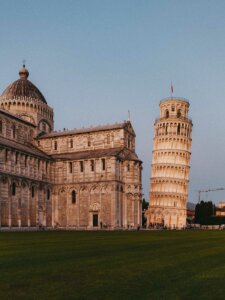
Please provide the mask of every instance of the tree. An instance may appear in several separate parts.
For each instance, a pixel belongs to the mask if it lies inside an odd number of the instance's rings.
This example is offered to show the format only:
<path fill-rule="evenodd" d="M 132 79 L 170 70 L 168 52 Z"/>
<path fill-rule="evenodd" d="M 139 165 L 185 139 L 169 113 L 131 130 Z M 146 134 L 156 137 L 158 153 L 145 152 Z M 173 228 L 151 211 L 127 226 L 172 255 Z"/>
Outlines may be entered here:
<path fill-rule="evenodd" d="M 147 220 L 145 216 L 145 212 L 148 208 L 149 206 L 149 202 L 146 201 L 145 198 L 143 198 L 142 203 L 142 227 L 146 227 L 146 224 Z"/>
<path fill-rule="evenodd" d="M 211 223 L 211 217 L 213 216 L 215 209 L 215 205 L 213 205 L 212 201 L 209 201 L 207 202 L 202 201 L 196 205 L 195 210 L 195 223 L 197 223 L 203 225 L 207 225 Z"/>

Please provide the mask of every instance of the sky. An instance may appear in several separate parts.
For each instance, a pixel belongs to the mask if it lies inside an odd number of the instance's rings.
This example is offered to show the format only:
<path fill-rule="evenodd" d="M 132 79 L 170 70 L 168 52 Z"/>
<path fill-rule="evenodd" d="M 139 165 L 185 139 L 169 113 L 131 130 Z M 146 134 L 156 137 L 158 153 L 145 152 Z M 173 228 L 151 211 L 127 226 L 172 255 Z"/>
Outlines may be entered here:
<path fill-rule="evenodd" d="M 86 127 L 125 121 L 130 109 L 132 122 L 136 135 L 136 150 L 143 163 L 143 196 L 148 199 L 151 168 L 154 120 L 159 116 L 159 101 L 164 98 L 170 96 L 170 86 L 173 81 L 174 97 L 184 97 L 190 101 L 190 118 L 194 120 L 189 195 L 189 201 L 198 202 L 196 190 L 225 187 L 225 9 L 225 1 L 221 0 L 159 0 L 100 0 L 60 1 L 54 0 L 24 1 L 0 0 L 0 93 L 12 82 L 18 79 L 18 72 L 24 58 L 30 74 L 29 78 L 42 92 L 55 113 L 55 129 Z M 225 201 L 225 191 L 202 194 L 202 200 Z"/>

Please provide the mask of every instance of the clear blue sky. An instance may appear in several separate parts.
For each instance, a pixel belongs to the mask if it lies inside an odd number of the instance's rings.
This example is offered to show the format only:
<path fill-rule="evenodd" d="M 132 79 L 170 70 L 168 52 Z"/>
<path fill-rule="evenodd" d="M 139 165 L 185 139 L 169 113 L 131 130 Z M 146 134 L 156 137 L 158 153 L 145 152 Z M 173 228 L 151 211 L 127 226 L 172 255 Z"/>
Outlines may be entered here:
<path fill-rule="evenodd" d="M 30 72 L 30 80 L 37 85 L 55 111 L 55 128 L 60 129 L 119 122 L 127 118 L 127 110 L 131 111 L 133 125 L 137 135 L 137 153 L 144 163 L 143 182 L 145 197 L 148 198 L 154 120 L 159 114 L 159 100 L 170 95 L 170 82 L 173 81 L 174 95 L 188 98 L 191 104 L 190 115 L 194 122 L 189 201 L 197 201 L 196 189 L 225 186 L 225 1 L 191 0 L 159 0 L 152 1 L 130 0 L 48 1 L 44 0 L 36 1 L 0 1 L 0 58 L 1 62 L 0 79 L 0 91 L 4 90 L 7 85 L 18 78 L 17 74 L 23 59 L 27 59 L 27 66 Z M 205 199 L 218 201 L 225 200 L 225 192 L 210 193 Z"/>

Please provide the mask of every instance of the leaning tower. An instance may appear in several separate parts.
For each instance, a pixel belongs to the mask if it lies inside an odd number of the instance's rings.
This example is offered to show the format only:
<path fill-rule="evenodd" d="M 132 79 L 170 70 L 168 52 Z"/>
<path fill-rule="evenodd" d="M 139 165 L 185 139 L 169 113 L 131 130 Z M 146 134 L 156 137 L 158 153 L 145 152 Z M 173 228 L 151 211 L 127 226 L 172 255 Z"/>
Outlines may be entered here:
<path fill-rule="evenodd" d="M 152 165 L 152 172 L 150 182 L 150 205 L 147 214 L 147 222 L 149 226 L 159 224 L 171 228 L 182 228 L 186 226 L 186 206 L 188 193 L 188 189 L 190 165 L 192 125 L 192 121 L 188 117 L 189 103 L 186 99 L 180 98 L 171 98 L 173 97 L 164 99 L 160 102 L 160 118 L 156 119 L 154 126 L 154 139 Z"/>

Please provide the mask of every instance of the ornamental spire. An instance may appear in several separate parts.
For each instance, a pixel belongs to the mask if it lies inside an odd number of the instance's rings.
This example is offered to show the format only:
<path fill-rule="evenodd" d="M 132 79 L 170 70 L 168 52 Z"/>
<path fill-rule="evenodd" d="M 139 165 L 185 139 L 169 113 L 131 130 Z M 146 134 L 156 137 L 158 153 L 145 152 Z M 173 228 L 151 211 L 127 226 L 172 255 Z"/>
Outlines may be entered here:
<path fill-rule="evenodd" d="M 25 65 L 26 61 L 24 58 L 23 63 L 22 69 L 20 69 L 19 73 L 20 79 L 27 79 L 29 75 L 29 71 L 27 70 Z"/>

